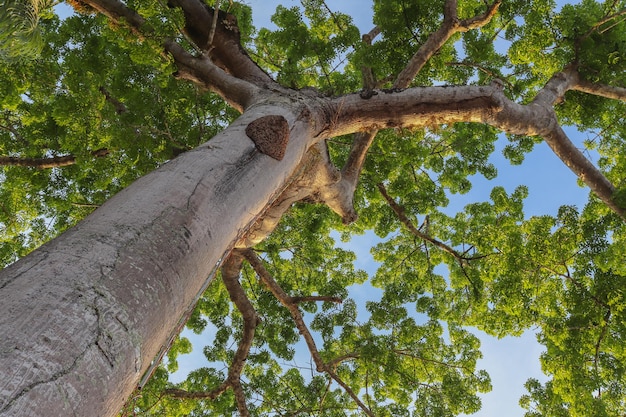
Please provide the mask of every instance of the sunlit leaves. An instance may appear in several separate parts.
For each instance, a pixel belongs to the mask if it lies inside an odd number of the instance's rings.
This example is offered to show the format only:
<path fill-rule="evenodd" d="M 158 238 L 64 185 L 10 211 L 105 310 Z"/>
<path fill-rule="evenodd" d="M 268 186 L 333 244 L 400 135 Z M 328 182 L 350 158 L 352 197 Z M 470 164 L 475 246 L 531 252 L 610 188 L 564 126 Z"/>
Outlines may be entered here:
<path fill-rule="evenodd" d="M 298 303 L 322 357 L 378 416 L 412 415 L 445 416 L 476 412 L 481 404 L 476 394 L 490 390 L 489 377 L 475 366 L 481 355 L 478 339 L 467 330 L 474 327 L 500 337 L 534 329 L 545 347 L 541 365 L 551 379 L 543 385 L 533 379 L 527 383 L 528 395 L 521 400 L 531 416 L 624 415 L 626 311 L 626 235 L 622 223 L 594 198 L 582 211 L 565 205 L 556 213 L 530 217 L 523 210 L 529 189 L 494 187 L 486 201 L 474 201 L 459 209 L 446 208 L 451 200 L 470 191 L 477 174 L 490 181 L 507 166 L 493 166 L 491 156 L 500 137 L 494 129 L 472 122 L 449 126 L 380 131 L 368 155 L 355 200 L 360 217 L 356 225 L 344 226 L 328 208 L 297 203 L 270 237 L 255 249 L 278 284 L 292 297 L 334 297 Z M 210 139 L 237 115 L 219 99 L 171 77 L 175 69 L 162 50 L 162 39 L 172 36 L 193 52 L 194 47 L 182 33 L 182 13 L 159 2 L 127 1 L 143 17 L 151 35 L 142 40 L 122 25 L 116 26 L 95 15 L 73 16 L 61 21 L 46 14 L 36 26 L 47 42 L 36 47 L 38 60 L 4 62 L 0 68 L 0 154 L 26 158 L 75 155 L 75 166 L 42 170 L 4 166 L 0 174 L 0 263 L 8 264 L 85 216 L 131 181 L 179 154 Z M 417 85 L 485 84 L 502 78 L 505 95 L 526 103 L 545 82 L 567 66 L 574 64 L 586 81 L 624 87 L 626 50 L 623 3 L 584 1 L 558 8 L 552 0 L 504 1 L 497 15 L 485 27 L 456 35 L 437 51 L 413 82 Z M 362 89 L 361 67 L 370 67 L 380 87 L 387 87 L 444 19 L 444 1 L 374 0 L 373 20 L 382 33 L 366 43 L 350 17 L 334 11 L 322 0 L 302 0 L 299 6 L 281 5 L 272 18 L 276 29 L 253 29 L 250 9 L 242 4 L 222 5 L 238 16 L 244 48 L 285 87 L 312 87 L 332 96 Z M 240 281 L 261 319 L 241 380 L 253 415 L 357 415 L 359 411 L 348 393 L 313 364 L 289 311 L 265 288 L 251 268 L 245 266 Z M 189 391 L 211 391 L 223 382 L 243 334 L 243 320 L 218 278 L 201 298 L 186 327 L 212 335 L 206 346 L 193 346 L 210 364 L 194 371 L 176 386 Z M 560 122 L 586 131 L 585 143 L 611 182 L 622 188 L 625 164 L 624 103 L 570 90 L 556 109 Z M 214 400 L 176 400 L 162 393 L 172 386 L 164 369 L 175 371 L 179 357 L 192 349 L 189 341 L 181 337 L 170 349 L 166 362 L 140 394 L 130 400 L 126 412 L 141 415 L 231 415 L 237 410 L 230 390 Z M 373 229 L 378 238 L 372 253 L 379 266 L 371 277 L 355 268 L 355 255 L 328 236 L 336 230 L 348 235 Z M 540 139 L 511 135 L 503 155 L 513 164 L 520 164 Z M 24 36 L 0 38 L 16 54 L 37 20 L 30 3 L 10 3 L 28 7 Z M 340 166 L 347 159 L 350 138 L 336 138 L 329 142 L 331 157 Z M 486 2 L 470 0 L 457 4 L 460 20 L 485 12 Z M 379 191 L 381 183 L 419 233 L 409 230 Z M 350 298 L 352 289 L 363 283 L 368 301 Z M 2 25 L 9 21 L 16 7 L 3 10 Z M 108 150 L 105 158 L 93 155 L 99 148 Z M 623 188 L 615 197 L 625 201 Z"/>
<path fill-rule="evenodd" d="M 304 5 L 304 13 L 297 7 L 287 8 L 283 6 L 278 7 L 271 20 L 280 28 L 275 32 L 264 28 L 259 31 L 256 46 L 262 64 L 271 71 L 277 73 L 277 79 L 282 83 L 291 87 L 316 87 L 332 94 L 340 94 L 348 88 L 343 77 L 337 78 L 338 70 L 347 64 L 345 55 L 359 40 L 359 31 L 352 23 L 350 17 L 344 14 L 327 12 L 317 1 L 306 1 Z"/>

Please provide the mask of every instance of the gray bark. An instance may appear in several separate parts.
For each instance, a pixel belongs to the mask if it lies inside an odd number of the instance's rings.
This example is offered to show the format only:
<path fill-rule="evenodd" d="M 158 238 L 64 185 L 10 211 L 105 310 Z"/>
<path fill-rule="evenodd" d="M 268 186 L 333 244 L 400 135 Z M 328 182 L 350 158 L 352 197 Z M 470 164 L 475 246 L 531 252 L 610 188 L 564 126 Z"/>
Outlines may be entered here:
<path fill-rule="evenodd" d="M 283 104 L 252 107 L 225 131 L 206 144 L 171 161 L 156 171 L 140 179 L 114 197 L 74 228 L 0 272 L 0 416 L 114 416 L 168 340 L 233 245 L 264 212 L 284 189 L 307 149 L 314 141 L 313 125 Z M 243 130 L 253 120 L 266 114 L 279 114 L 286 118 L 291 129 L 289 145 L 284 159 L 279 162 L 259 152 Z"/>

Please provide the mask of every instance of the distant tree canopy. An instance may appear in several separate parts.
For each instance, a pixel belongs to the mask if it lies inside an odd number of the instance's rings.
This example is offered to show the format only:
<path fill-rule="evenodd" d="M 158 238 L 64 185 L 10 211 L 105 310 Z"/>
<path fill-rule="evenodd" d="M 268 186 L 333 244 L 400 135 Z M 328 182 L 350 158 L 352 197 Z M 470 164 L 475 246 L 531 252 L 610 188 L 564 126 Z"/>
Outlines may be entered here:
<path fill-rule="evenodd" d="M 360 93 L 362 98 L 407 91 L 416 86 L 498 86 L 510 102 L 543 111 L 534 123 L 482 123 L 474 117 L 454 124 L 434 119 L 417 127 L 376 125 L 360 133 L 338 136 L 326 142 L 332 162 L 359 183 L 352 200 L 359 219 L 350 224 L 310 195 L 290 208 L 267 239 L 234 253 L 199 301 L 186 326 L 197 333 L 213 332 L 214 342 L 198 347 L 213 366 L 195 370 L 180 384 L 168 382 L 168 374 L 177 370 L 177 356 L 193 349 L 187 338 L 178 338 L 147 384 L 129 400 L 123 415 L 302 415 L 451 416 L 480 410 L 478 394 L 491 390 L 489 375 L 475 366 L 481 356 L 479 339 L 468 330 L 473 327 L 499 337 L 535 330 L 545 349 L 540 360 L 549 382 L 529 380 L 521 404 L 530 416 L 616 416 L 626 414 L 626 120 L 626 1 L 616 0 L 559 5 L 549 0 L 431 0 L 425 1 L 373 0 L 373 28 L 356 28 L 350 16 L 334 11 L 340 2 L 312 0 L 277 7 L 272 19 L 276 29 L 253 28 L 250 7 L 239 2 L 206 5 L 208 38 L 201 45 L 196 0 L 146 1 L 88 0 L 70 2 L 78 12 L 62 20 L 35 0 L 5 2 L 0 24 L 0 265 L 6 266 L 73 225 L 140 176 L 207 141 L 237 117 L 241 109 L 190 75 L 163 45 L 173 40 L 194 56 L 206 56 L 238 78 L 221 48 L 235 48 L 224 31 L 236 31 L 246 55 L 281 86 L 325 98 Z M 468 193 L 476 176 L 492 179 L 509 167 L 490 162 L 497 141 L 507 141 L 503 154 L 512 165 L 520 164 L 535 145 L 545 141 L 591 191 L 585 207 L 562 206 L 557 212 L 528 217 L 523 209 L 528 190 L 522 177 L 514 191 L 493 187 L 489 200 L 470 203 L 454 215 L 445 209 L 457 194 Z M 355 254 L 337 247 L 335 237 L 344 241 L 371 230 L 381 239 L 371 252 L 380 266 L 372 276 L 354 267 Z M 311 370 L 290 366 L 298 348 L 311 358 Z M 587 134 L 585 143 L 572 143 L 562 128 L 570 125 Z M 16 19 L 23 23 L 16 38 L 7 35 Z M 357 296 L 361 284 L 371 298 L 364 304 Z"/>

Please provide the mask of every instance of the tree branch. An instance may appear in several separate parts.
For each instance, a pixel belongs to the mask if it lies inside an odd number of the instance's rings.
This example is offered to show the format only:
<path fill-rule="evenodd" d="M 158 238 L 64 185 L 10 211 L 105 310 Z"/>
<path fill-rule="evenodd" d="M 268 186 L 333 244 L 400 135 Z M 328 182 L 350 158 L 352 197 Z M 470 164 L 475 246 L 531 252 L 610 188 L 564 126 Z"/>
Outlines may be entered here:
<path fill-rule="evenodd" d="M 464 254 L 457 251 L 451 247 L 438 240 L 433 238 L 427 234 L 422 232 L 416 228 L 408 217 L 406 216 L 404 208 L 397 203 L 395 201 L 388 193 L 385 186 L 380 182 L 377 186 L 381 194 L 385 199 L 398 218 L 407 228 L 413 235 L 424 241 L 428 242 L 453 256 L 458 261 L 461 266 L 467 265 L 469 261 L 483 258 L 488 255 L 467 256 Z"/>
<path fill-rule="evenodd" d="M 363 98 L 358 94 L 352 94 L 334 99 L 333 115 L 330 119 L 323 137 L 333 137 L 355 132 L 394 127 L 417 128 L 462 122 L 474 122 L 488 124 L 508 133 L 531 136 L 541 136 L 555 153 L 588 187 L 619 216 L 626 219 L 625 211 L 613 202 L 614 187 L 604 176 L 573 144 L 567 137 L 560 125 L 552 107 L 575 82 L 566 72 L 555 75 L 528 105 L 517 104 L 506 97 L 502 91 L 502 84 L 495 80 L 490 86 L 416 87 L 404 90 L 382 90 L 368 98 Z"/>
<path fill-rule="evenodd" d="M 0 166 L 8 166 L 29 167 L 41 169 L 59 168 L 74 165 L 76 162 L 76 157 L 73 155 L 64 155 L 62 156 L 57 156 L 45 158 L 26 158 L 6 156 L 0 156 Z M 102 157 L 106 156 L 111 152 L 107 149 L 103 148 L 91 152 L 91 155 L 95 157 Z"/>
<path fill-rule="evenodd" d="M 165 42 L 165 49 L 175 58 L 179 72 L 179 77 L 187 79 L 215 92 L 225 99 L 230 105 L 241 112 L 250 104 L 254 95 L 259 91 L 259 87 L 246 81 L 235 77 L 225 72 L 212 62 L 207 56 L 195 57 L 189 53 L 176 42 L 169 40 Z"/>
<path fill-rule="evenodd" d="M 612 210 L 626 221 L 626 210 L 618 205 L 613 201 L 613 195 L 615 188 L 599 169 L 595 167 L 571 141 L 556 119 L 554 114 L 550 123 L 551 128 L 541 135 L 552 150 L 563 162 L 569 168 Z M 553 113 L 552 106 L 556 103 L 561 101 L 568 90 L 573 89 L 581 82 L 579 75 L 574 66 L 570 65 L 561 72 L 554 75 L 538 93 L 530 106 L 538 105 L 545 109 L 549 109 Z"/>
<path fill-rule="evenodd" d="M 354 392 L 334 371 L 331 367 L 324 363 L 318 351 L 314 340 L 309 330 L 297 305 L 294 301 L 294 298 L 289 296 L 272 277 L 270 273 L 265 268 L 261 260 L 254 251 L 250 249 L 242 250 L 243 255 L 255 271 L 263 283 L 290 313 L 298 330 L 303 337 L 306 343 L 315 364 L 318 372 L 324 372 L 330 376 L 335 382 L 341 386 L 366 415 L 373 417 L 375 416 L 371 411 L 358 397 Z"/>
<path fill-rule="evenodd" d="M 425 64 L 445 43 L 454 33 L 479 27 L 489 22 L 499 7 L 501 0 L 497 0 L 488 10 L 485 14 L 468 20 L 458 21 L 457 14 L 457 0 L 447 0 L 444 6 L 444 21 L 439 30 L 430 35 L 425 44 L 420 47 L 403 71 L 399 74 L 393 86 L 394 89 L 406 88 Z M 341 172 L 341 180 L 339 184 L 344 195 L 350 195 L 350 206 L 353 206 L 352 200 L 363 166 L 367 152 L 377 134 L 377 129 L 373 129 L 355 134 L 348 159 Z M 360 95 L 364 99 L 369 99 L 375 94 L 373 90 L 376 86 L 376 81 L 371 68 L 364 65 L 361 70 L 363 76 L 364 88 Z M 362 37 L 362 42 L 370 46 L 372 41 L 380 32 L 380 28 L 377 26 Z M 352 221 L 356 220 L 356 213 Z"/>
<path fill-rule="evenodd" d="M 145 22 L 145 19 L 132 9 L 126 6 L 125 4 L 118 0 L 81 0 L 86 4 L 92 7 L 99 12 L 103 14 L 113 21 L 118 22 L 125 21 L 134 33 L 143 37 L 144 35 L 142 26 Z"/>
<path fill-rule="evenodd" d="M 432 56 L 443 47 L 443 46 L 455 33 L 464 32 L 481 27 L 488 23 L 497 12 L 502 0 L 496 0 L 488 9 L 484 14 L 468 19 L 459 21 L 457 11 L 457 0 L 447 0 L 444 6 L 444 20 L 438 30 L 430 34 L 425 43 L 420 47 L 397 77 L 392 88 L 407 88 L 415 77 Z"/>
<path fill-rule="evenodd" d="M 420 127 L 465 122 L 493 123 L 509 130 L 538 133 L 536 129 L 529 129 L 528 124 L 530 115 L 523 114 L 523 123 L 514 124 L 526 107 L 509 101 L 495 86 L 440 86 L 435 87 L 415 87 L 404 90 L 379 90 L 369 98 L 362 98 L 359 93 L 350 94 L 330 100 L 331 107 L 331 116 L 324 137 L 334 137 L 364 131 L 396 127 Z M 506 106 L 510 114 L 500 115 Z"/>
<path fill-rule="evenodd" d="M 556 126 L 554 130 L 547 134 L 543 135 L 544 140 L 553 151 L 563 162 L 572 171 L 614 212 L 619 215 L 622 219 L 626 220 L 626 210 L 615 203 L 613 196 L 615 189 L 613 185 L 602 173 L 596 166 L 592 164 L 576 146 L 571 141 L 565 132 L 560 126 Z"/>
<path fill-rule="evenodd" d="M 583 80 L 579 80 L 577 84 L 570 89 L 594 95 L 606 98 L 622 101 L 626 101 L 626 88 L 606 85 L 597 83 L 593 83 Z"/>
<path fill-rule="evenodd" d="M 128 111 L 125 105 L 110 94 L 110 93 L 106 88 L 101 86 L 99 90 L 105 97 L 106 101 L 107 101 L 113 105 L 115 109 L 117 114 L 121 114 L 126 112 Z"/>
<path fill-rule="evenodd" d="M 221 51 L 226 46 L 228 53 L 224 53 L 214 59 L 219 65 L 214 64 L 208 56 L 195 57 L 189 53 L 177 43 L 172 40 L 164 40 L 164 47 L 173 57 L 178 67 L 180 77 L 193 81 L 203 87 L 216 92 L 235 108 L 242 112 L 249 102 L 251 95 L 257 90 L 245 79 L 257 83 L 264 82 L 268 83 L 272 81 L 247 55 L 241 46 L 238 29 L 233 15 L 224 14 L 224 19 L 218 25 L 216 32 L 221 41 L 220 48 L 212 48 Z M 207 44 L 210 29 L 205 23 L 212 21 L 213 11 L 201 2 L 197 0 L 173 0 L 170 4 L 182 7 L 187 21 L 192 23 L 194 30 L 188 31 L 192 41 L 204 46 L 201 50 L 208 51 Z M 149 35 L 152 31 L 144 26 L 145 19 L 136 12 L 118 0 L 85 0 L 86 3 L 115 22 L 125 21 L 135 33 L 142 37 Z M 202 25 L 201 34 L 196 33 L 196 25 Z M 227 72 L 235 75 L 230 77 Z M 234 50 L 240 51 L 235 55 Z"/>
<path fill-rule="evenodd" d="M 261 86 L 265 84 L 277 85 L 268 74 L 263 71 L 250 57 L 241 44 L 239 29 L 234 15 L 217 10 L 218 17 L 215 17 L 216 10 L 208 6 L 199 0 L 169 0 L 168 4 L 172 7 L 180 7 L 183 11 L 185 19 L 185 33 L 199 49 L 207 53 L 213 62 L 227 72 L 238 78 Z M 207 23 L 216 22 L 214 26 Z"/>

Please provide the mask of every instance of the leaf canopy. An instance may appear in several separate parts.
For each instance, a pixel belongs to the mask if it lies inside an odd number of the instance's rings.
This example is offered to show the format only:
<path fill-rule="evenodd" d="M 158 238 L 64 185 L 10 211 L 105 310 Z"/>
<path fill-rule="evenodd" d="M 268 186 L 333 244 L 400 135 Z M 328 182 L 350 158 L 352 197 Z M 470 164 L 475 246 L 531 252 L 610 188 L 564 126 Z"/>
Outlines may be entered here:
<path fill-rule="evenodd" d="M 368 153 L 354 198 L 359 220 L 348 227 L 325 206 L 296 203 L 266 240 L 255 248 L 272 277 L 290 297 L 303 297 L 299 306 L 320 354 L 339 379 L 317 372 L 290 312 L 269 290 L 252 267 L 243 267 L 241 285 L 261 319 L 241 377 L 250 415 L 359 415 L 364 411 L 352 398 L 357 395 L 375 416 L 472 414 L 481 408 L 478 394 L 491 390 L 490 377 L 476 366 L 481 356 L 479 339 L 469 330 L 476 328 L 499 338 L 534 330 L 545 350 L 540 359 L 547 381 L 528 380 L 521 404 L 530 416 L 613 416 L 626 414 L 626 297 L 626 232 L 623 220 L 591 193 L 585 207 L 563 205 L 557 212 L 526 216 L 524 205 L 529 193 L 523 177 L 512 189 L 494 185 L 487 201 L 475 201 L 458 209 L 453 203 L 460 194 L 468 194 L 476 181 L 492 181 L 511 164 L 520 164 L 541 138 L 522 135 L 504 135 L 493 127 L 474 123 L 380 130 Z M 145 17 L 150 36 L 141 40 L 126 26 L 86 10 L 62 19 L 51 13 L 32 14 L 41 3 L 10 2 L 0 16 L 0 102 L 0 263 L 6 266 L 80 220 L 129 183 L 185 151 L 206 142 L 238 115 L 221 97 L 177 78 L 176 65 L 160 46 L 164 38 L 172 36 L 192 52 L 199 47 L 182 31 L 185 21 L 181 11 L 162 2 L 127 1 L 126 5 Z M 585 0 L 564 6 L 549 0 L 502 2 L 494 16 L 482 27 L 454 32 L 417 72 L 410 86 L 481 85 L 499 79 L 509 99 L 529 104 L 555 75 L 574 64 L 587 85 L 567 93 L 554 110 L 562 126 L 574 126 L 590 138 L 579 145 L 596 157 L 601 172 L 616 186 L 615 201 L 625 207 L 626 67 L 626 2 Z M 446 21 L 444 10 L 453 3 L 458 19 L 466 21 L 487 12 L 488 5 L 478 0 L 372 1 L 373 22 L 380 34 L 369 35 L 331 1 L 303 0 L 296 6 L 279 5 L 272 18 L 273 28 L 253 28 L 251 7 L 237 2 L 221 8 L 237 16 L 243 46 L 259 66 L 287 89 L 314 88 L 331 97 L 362 90 L 364 73 L 371 70 L 377 87 L 393 89 L 396 77 Z M 165 360 L 138 396 L 128 400 L 126 415 L 230 415 L 238 409 L 231 390 L 215 397 L 181 398 L 167 394 L 179 390 L 209 393 L 224 382 L 244 333 L 244 321 L 221 280 L 215 280 L 199 301 L 186 326 L 195 333 L 214 333 L 213 342 L 201 347 L 182 337 L 174 342 Z M 379 267 L 369 274 L 355 267 L 356 255 L 337 242 L 368 231 L 376 233 L 372 253 Z M 208 364 L 193 371 L 176 385 L 167 379 L 178 367 L 178 358 L 192 350 L 202 351 Z M 349 158 L 352 136 L 331 139 L 328 144 L 332 160 L 340 167 Z M 593 93 L 598 85 L 622 88 L 619 98 Z M 10 38 L 8 24 L 26 13 L 27 17 Z M 303 354 L 312 365 L 301 370 Z M 37 59 L 12 59 L 34 54 Z M 502 148 L 504 159 L 493 154 Z"/>

